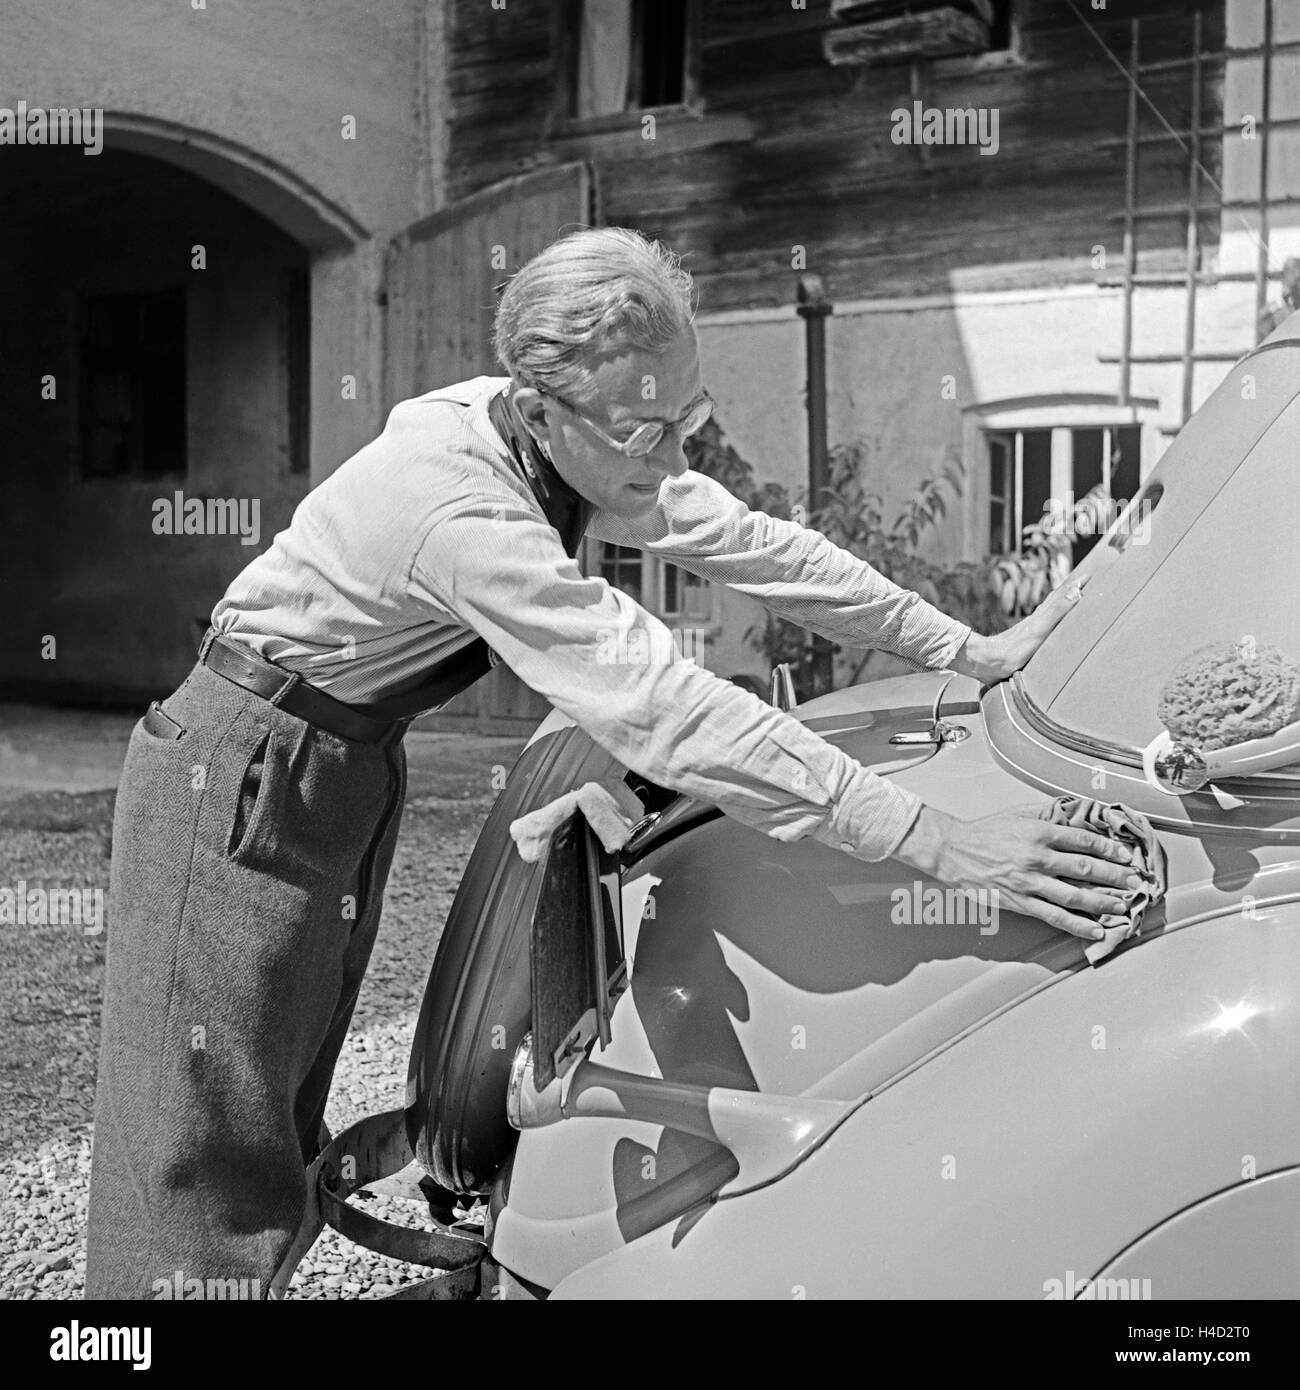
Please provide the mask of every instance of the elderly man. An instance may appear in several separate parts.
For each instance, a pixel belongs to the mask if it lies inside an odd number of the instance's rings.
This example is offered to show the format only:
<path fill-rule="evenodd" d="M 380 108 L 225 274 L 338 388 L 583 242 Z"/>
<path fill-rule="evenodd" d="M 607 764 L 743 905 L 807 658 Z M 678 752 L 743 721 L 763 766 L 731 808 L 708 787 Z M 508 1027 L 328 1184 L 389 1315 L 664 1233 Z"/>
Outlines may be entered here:
<path fill-rule="evenodd" d="M 674 655 L 664 628 L 625 594 L 581 573 L 573 557 L 583 533 L 651 551 L 829 637 L 995 680 L 1020 668 L 1080 593 L 1059 594 L 1009 633 L 982 638 L 810 530 L 749 511 L 714 481 L 689 470 L 681 445 L 712 409 L 701 383 L 690 280 L 671 253 L 629 231 L 606 228 L 565 237 L 524 267 L 506 288 L 496 318 L 496 347 L 509 378 L 478 378 L 395 406 L 382 434 L 306 497 L 288 529 L 238 576 L 218 604 L 193 673 L 134 729 L 115 811 L 112 920 L 96 1118 L 86 1280 L 88 1296 L 147 1297 L 156 1280 L 249 1278 L 265 1293 L 297 1229 L 331 1078 L 375 936 L 406 785 L 401 737 L 412 715 L 440 705 L 501 660 L 624 764 L 652 781 L 702 798 L 781 840 L 809 836 L 870 862 L 892 857 L 951 884 L 999 891 L 1002 902 L 1082 937 L 1103 935 L 1092 918 L 1121 905 L 1126 852 L 1091 832 L 1006 813 L 964 823 L 925 806 L 755 696 Z M 600 659 L 631 639 L 668 659 L 645 665 Z"/>

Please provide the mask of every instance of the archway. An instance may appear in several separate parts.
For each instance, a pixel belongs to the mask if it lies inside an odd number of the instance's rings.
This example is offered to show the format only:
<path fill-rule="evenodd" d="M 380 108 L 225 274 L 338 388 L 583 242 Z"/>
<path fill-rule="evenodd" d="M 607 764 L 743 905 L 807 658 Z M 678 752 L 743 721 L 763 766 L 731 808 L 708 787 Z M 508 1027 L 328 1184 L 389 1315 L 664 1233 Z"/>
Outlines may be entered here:
<path fill-rule="evenodd" d="M 0 681 L 19 694 L 97 702 L 135 701 L 175 684 L 193 661 L 197 633 L 226 584 L 287 522 L 309 479 L 312 261 L 366 238 L 360 223 L 291 174 L 258 155 L 178 125 L 109 112 L 101 155 L 66 147 L 10 148 L 0 168 L 0 202 L 7 210 L 0 232 L 0 409 L 7 423 L 5 476 L 10 514 L 20 519 L 4 549 L 0 587 Z M 180 525 L 186 501 L 204 506 L 201 526 Z"/>

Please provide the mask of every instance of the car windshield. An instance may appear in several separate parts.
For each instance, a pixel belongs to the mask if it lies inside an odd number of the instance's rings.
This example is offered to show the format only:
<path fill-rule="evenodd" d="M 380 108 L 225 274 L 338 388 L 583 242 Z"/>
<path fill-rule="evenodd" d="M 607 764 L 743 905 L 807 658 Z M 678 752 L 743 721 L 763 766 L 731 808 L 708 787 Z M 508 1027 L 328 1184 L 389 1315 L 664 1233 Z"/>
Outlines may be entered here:
<path fill-rule="evenodd" d="M 1186 656 L 1208 644 L 1225 642 L 1275 648 L 1300 661 L 1300 336 L 1274 342 L 1236 366 L 1222 389 L 1182 430 L 1129 508 L 1077 571 L 1090 576 L 1084 600 L 1058 627 L 1024 670 L 1022 690 L 1032 706 L 1068 732 L 1115 750 L 1139 750 L 1162 730 L 1157 710 L 1161 685 Z"/>

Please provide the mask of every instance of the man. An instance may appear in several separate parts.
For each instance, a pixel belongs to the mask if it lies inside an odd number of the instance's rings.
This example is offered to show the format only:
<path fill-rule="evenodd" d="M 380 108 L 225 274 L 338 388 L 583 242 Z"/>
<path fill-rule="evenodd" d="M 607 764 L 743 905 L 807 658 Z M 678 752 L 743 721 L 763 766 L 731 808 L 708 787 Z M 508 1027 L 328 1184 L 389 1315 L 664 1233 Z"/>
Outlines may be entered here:
<path fill-rule="evenodd" d="M 994 680 L 1020 668 L 1080 593 L 1054 596 L 1033 616 L 1000 637 L 979 637 L 810 530 L 749 511 L 715 482 L 688 470 L 681 442 L 708 417 L 693 326 L 692 285 L 672 254 L 628 231 L 607 228 L 566 237 L 524 267 L 505 290 L 496 319 L 496 347 L 510 378 L 479 378 L 396 406 L 383 433 L 304 499 L 287 530 L 235 580 L 216 608 L 194 672 L 134 730 L 115 809 L 113 903 L 88 1237 L 88 1296 L 147 1296 L 155 1279 L 255 1278 L 265 1292 L 297 1229 L 333 1070 L 372 947 L 406 785 L 401 736 L 411 715 L 443 703 L 500 659 L 626 765 L 655 782 L 690 793 L 780 840 L 809 836 L 870 861 L 894 857 L 949 884 L 999 890 L 1002 902 L 1082 937 L 1102 935 L 1092 918 L 1118 906 L 1127 854 L 1102 836 L 1011 814 L 958 822 L 872 774 L 788 716 L 672 652 L 664 627 L 623 593 L 582 574 L 572 558 L 583 533 L 652 551 L 831 637 Z M 601 659 L 640 646 L 669 657 L 647 665 Z"/>
<path fill-rule="evenodd" d="M 1258 337 L 1262 340 L 1283 323 L 1300 308 L 1300 258 L 1290 256 L 1283 264 L 1280 277 L 1282 291 L 1280 299 L 1269 302 L 1261 312 L 1258 323 Z"/>

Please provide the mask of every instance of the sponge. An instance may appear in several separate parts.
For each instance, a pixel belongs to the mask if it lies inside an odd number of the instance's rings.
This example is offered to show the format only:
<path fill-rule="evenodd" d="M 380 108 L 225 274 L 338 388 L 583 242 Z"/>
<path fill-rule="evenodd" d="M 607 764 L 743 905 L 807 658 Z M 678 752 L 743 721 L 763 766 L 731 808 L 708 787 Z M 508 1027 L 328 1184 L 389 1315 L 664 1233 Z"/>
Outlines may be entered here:
<path fill-rule="evenodd" d="M 1175 740 L 1209 751 L 1268 736 L 1296 721 L 1300 713 L 1300 664 L 1279 649 L 1247 642 L 1240 644 L 1227 642 L 1203 647 L 1186 658 L 1167 679 L 1161 691 L 1157 714 Z"/>

